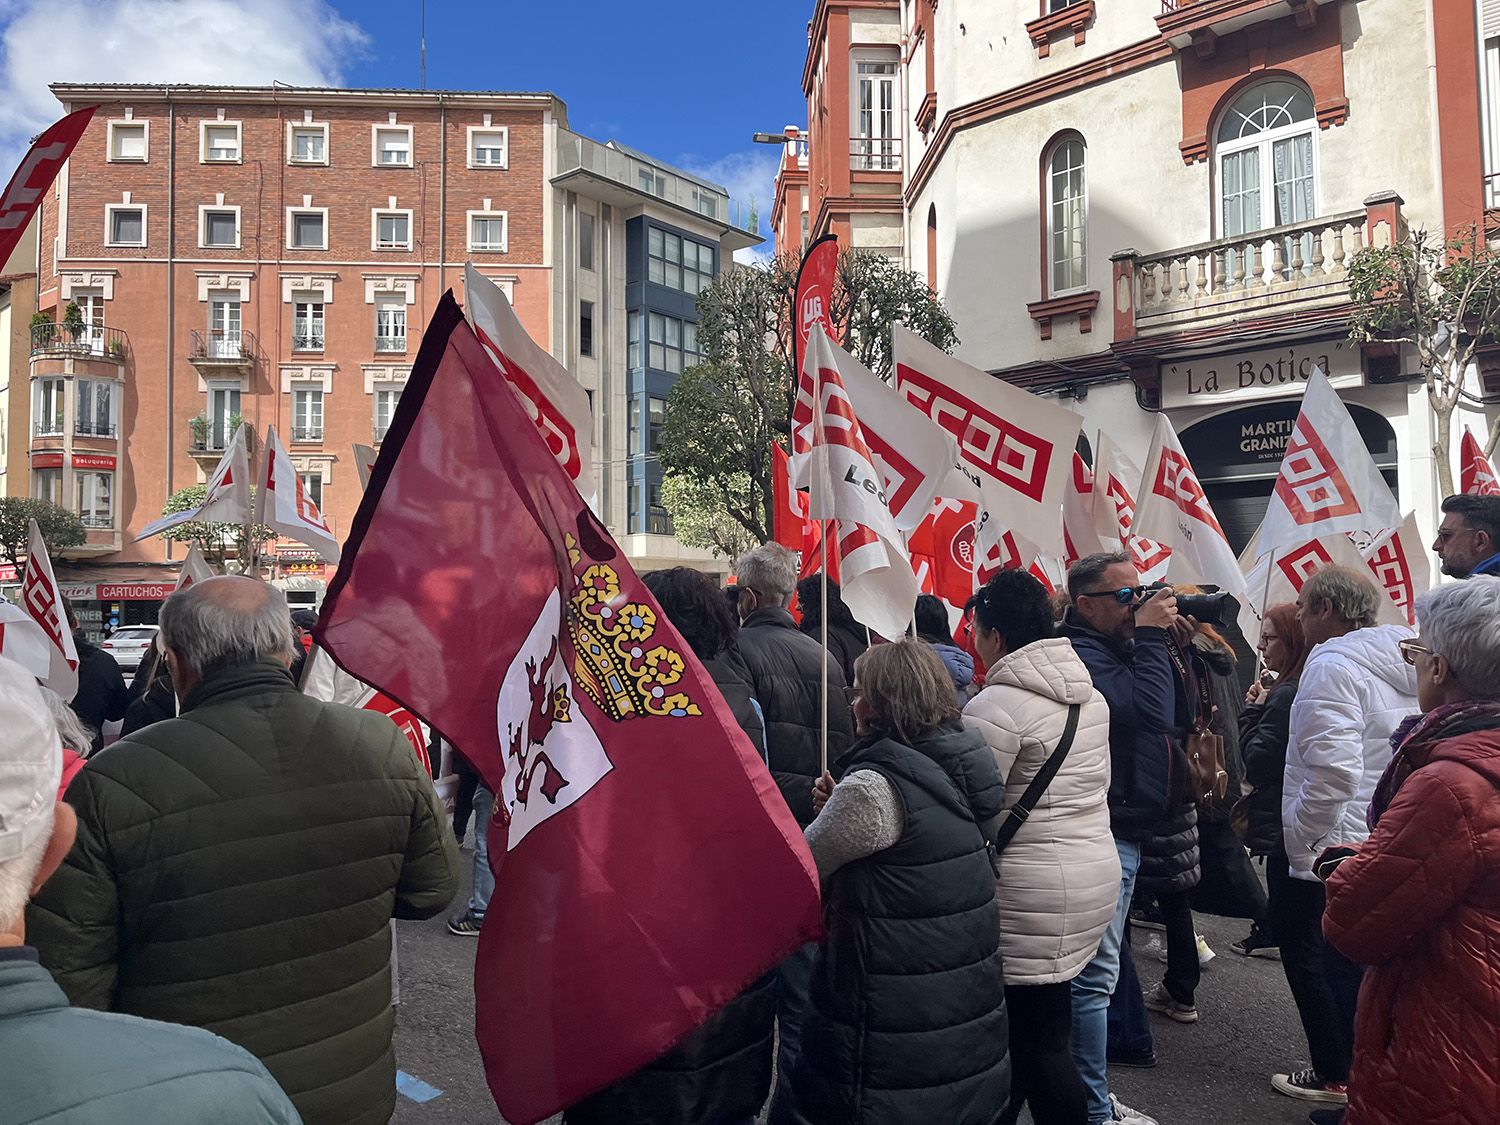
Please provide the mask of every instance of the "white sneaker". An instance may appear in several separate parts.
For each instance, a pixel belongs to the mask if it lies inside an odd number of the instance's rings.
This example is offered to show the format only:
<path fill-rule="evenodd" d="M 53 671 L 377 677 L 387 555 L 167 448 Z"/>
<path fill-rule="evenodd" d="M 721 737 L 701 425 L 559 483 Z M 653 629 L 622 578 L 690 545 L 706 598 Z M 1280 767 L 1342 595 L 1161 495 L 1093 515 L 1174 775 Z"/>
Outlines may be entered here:
<path fill-rule="evenodd" d="M 1202 934 L 1196 935 L 1196 948 L 1200 968 L 1206 967 L 1217 955 L 1208 945 Z M 1148 954 L 1155 953 L 1159 962 L 1163 964 L 1168 964 L 1168 953 L 1165 945 L 1148 943 L 1143 948 L 1143 953 Z"/>
<path fill-rule="evenodd" d="M 1110 1120 L 1125 1125 L 1160 1125 L 1156 1120 L 1121 1103 L 1116 1096 L 1111 1093 L 1109 1097 L 1109 1102 L 1111 1114 Z"/>

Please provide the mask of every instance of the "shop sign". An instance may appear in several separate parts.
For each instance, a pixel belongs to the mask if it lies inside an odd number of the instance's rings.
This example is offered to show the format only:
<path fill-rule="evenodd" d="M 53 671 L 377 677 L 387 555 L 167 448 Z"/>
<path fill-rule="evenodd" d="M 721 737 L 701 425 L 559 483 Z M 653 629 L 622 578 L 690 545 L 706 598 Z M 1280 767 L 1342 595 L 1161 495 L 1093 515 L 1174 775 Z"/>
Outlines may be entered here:
<path fill-rule="evenodd" d="M 1183 446 L 1202 481 L 1248 480 L 1272 478 L 1278 470 L 1300 410 L 1300 402 L 1283 400 L 1226 411 L 1185 428 L 1181 435 Z M 1377 466 L 1386 471 L 1395 467 L 1397 447 L 1391 425 L 1376 412 L 1352 403 L 1349 411 Z"/>
<path fill-rule="evenodd" d="M 17 568 L 13 565 L 9 564 L 0 564 L 0 584 L 16 583 L 19 579 Z"/>
<path fill-rule="evenodd" d="M 321 579 L 324 575 L 324 564 L 316 561 L 292 561 L 280 563 L 282 574 L 286 576 L 309 576 Z"/>
<path fill-rule="evenodd" d="M 310 549 L 299 549 L 298 548 L 277 550 L 277 562 L 283 565 L 295 561 L 318 561 L 318 554 Z"/>
<path fill-rule="evenodd" d="M 1325 340 L 1285 345 L 1276 348 L 1170 360 L 1160 363 L 1161 403 L 1164 409 L 1222 405 L 1231 403 L 1301 395 L 1303 386 L 1316 368 L 1322 366 L 1335 390 L 1363 385 L 1360 346 L 1346 339 Z"/>
<path fill-rule="evenodd" d="M 35 469 L 60 468 L 64 465 L 64 455 L 60 452 L 45 452 L 32 454 L 31 459 L 31 467 Z"/>
<path fill-rule="evenodd" d="M 71 601 L 92 601 L 97 600 L 98 587 L 94 585 L 74 584 L 64 584 L 60 583 L 59 588 L 62 595 Z"/>
<path fill-rule="evenodd" d="M 116 470 L 116 457 L 108 455 L 81 453 L 73 453 L 71 461 L 73 469 L 103 470 L 112 471 Z"/>
<path fill-rule="evenodd" d="M 130 600 L 150 600 L 155 601 L 164 600 L 172 594 L 176 584 L 142 583 L 130 583 L 132 584 L 98 585 L 98 600 L 105 601 Z"/>

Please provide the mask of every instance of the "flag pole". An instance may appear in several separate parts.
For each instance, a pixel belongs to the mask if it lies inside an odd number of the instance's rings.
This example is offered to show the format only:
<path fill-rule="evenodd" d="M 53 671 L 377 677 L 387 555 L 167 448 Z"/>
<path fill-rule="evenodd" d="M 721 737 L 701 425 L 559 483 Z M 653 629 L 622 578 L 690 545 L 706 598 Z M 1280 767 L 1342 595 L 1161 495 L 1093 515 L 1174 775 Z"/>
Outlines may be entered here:
<path fill-rule="evenodd" d="M 824 668 L 822 675 L 820 737 L 820 779 L 827 770 L 828 760 L 829 708 L 829 679 L 828 668 L 829 656 L 828 623 L 829 612 L 828 597 L 828 520 L 824 518 L 820 520 L 822 532 L 821 605 L 821 617 L 820 626 Z"/>
<path fill-rule="evenodd" d="M 1267 569 L 1260 611 L 1258 616 L 1260 625 L 1259 634 L 1257 640 L 1257 661 L 1260 661 L 1260 644 L 1264 636 L 1264 621 L 1269 607 L 1268 602 L 1276 551 L 1274 546 L 1269 553 L 1267 560 Z"/>

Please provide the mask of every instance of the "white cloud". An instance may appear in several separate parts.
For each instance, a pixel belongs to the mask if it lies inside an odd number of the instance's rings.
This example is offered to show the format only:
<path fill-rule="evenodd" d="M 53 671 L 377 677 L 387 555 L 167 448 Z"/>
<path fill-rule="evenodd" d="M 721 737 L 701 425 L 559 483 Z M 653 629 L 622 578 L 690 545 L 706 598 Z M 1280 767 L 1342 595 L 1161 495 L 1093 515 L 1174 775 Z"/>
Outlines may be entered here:
<path fill-rule="evenodd" d="M 716 160 L 706 161 L 701 157 L 689 154 L 678 158 L 677 163 L 686 170 L 727 188 L 733 201 L 742 208 L 748 208 L 753 202 L 757 212 L 759 232 L 768 241 L 759 247 L 736 252 L 735 260 L 744 263 L 762 263 L 768 260 L 773 250 L 769 223 L 775 196 L 775 181 L 783 150 L 779 147 L 757 146 L 750 150 L 730 153 Z"/>
<path fill-rule="evenodd" d="M 268 84 L 275 80 L 295 85 L 339 85 L 342 78 L 341 64 L 365 49 L 368 39 L 358 26 L 340 17 L 325 0 L 13 0 L 0 7 L 0 157 L 14 167 L 28 138 L 62 115 L 59 104 L 47 88 L 54 81 L 90 82 Z"/>

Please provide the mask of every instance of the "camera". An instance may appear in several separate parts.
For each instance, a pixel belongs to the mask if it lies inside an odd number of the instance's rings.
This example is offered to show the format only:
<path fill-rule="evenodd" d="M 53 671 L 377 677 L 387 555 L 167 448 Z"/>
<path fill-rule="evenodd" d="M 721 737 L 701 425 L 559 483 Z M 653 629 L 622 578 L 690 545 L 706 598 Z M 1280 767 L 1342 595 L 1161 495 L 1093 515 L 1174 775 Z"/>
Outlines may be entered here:
<path fill-rule="evenodd" d="M 1176 595 L 1176 605 L 1180 614 L 1194 618 L 1201 623 L 1222 627 L 1229 620 L 1237 616 L 1240 608 L 1238 601 L 1227 592 L 1215 590 L 1209 593 Z M 1173 589 L 1169 583 L 1158 583 L 1137 587 L 1138 604 L 1156 595 L 1160 591 Z"/>

